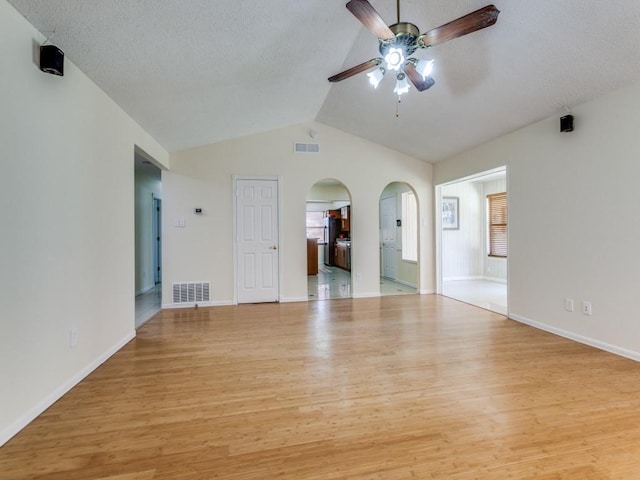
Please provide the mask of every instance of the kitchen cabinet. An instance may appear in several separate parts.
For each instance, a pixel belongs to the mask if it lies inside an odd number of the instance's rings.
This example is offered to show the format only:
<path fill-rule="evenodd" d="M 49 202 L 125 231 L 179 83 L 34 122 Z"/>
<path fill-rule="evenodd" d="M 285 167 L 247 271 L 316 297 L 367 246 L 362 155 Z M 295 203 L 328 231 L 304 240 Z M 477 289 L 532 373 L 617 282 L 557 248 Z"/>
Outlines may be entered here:
<path fill-rule="evenodd" d="M 335 245 L 335 265 L 343 269 L 350 271 L 350 242 L 344 242 L 338 241 Z"/>
<path fill-rule="evenodd" d="M 308 275 L 318 275 L 318 239 L 314 238 L 307 238 L 307 265 Z"/>
<path fill-rule="evenodd" d="M 341 217 L 341 228 L 343 232 L 350 232 L 350 206 L 345 206 L 340 209 Z"/>
<path fill-rule="evenodd" d="M 336 209 L 332 210 L 327 210 L 323 213 L 325 217 L 336 218 L 340 219 L 341 217 L 341 209 Z"/>

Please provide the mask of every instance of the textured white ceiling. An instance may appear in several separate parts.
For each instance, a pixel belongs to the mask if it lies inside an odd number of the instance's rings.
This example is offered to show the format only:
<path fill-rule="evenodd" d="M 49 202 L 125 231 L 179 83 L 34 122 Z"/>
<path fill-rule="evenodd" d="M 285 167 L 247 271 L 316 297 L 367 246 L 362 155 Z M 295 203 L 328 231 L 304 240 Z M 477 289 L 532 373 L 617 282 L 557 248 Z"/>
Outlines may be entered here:
<path fill-rule="evenodd" d="M 501 12 L 497 25 L 421 52 L 414 56 L 435 59 L 435 86 L 422 93 L 412 89 L 397 106 L 392 78 L 385 78 L 376 91 L 371 88 L 364 73 L 333 85 L 326 77 L 378 55 L 376 39 L 344 8 L 346 0 L 272 0 L 268 2 L 236 0 L 8 0 L 42 33 L 56 31 L 52 41 L 77 65 L 166 148 L 173 151 L 315 120 L 428 161 L 436 161 L 551 115 L 565 113 L 563 109 L 640 80 L 640 1 L 620 0 L 610 4 L 594 0 L 494 0 Z M 488 4 L 487 0 L 402 0 L 401 20 L 413 22 L 423 32 Z M 396 2 L 392 0 L 369 0 L 389 24 L 394 23 Z"/>

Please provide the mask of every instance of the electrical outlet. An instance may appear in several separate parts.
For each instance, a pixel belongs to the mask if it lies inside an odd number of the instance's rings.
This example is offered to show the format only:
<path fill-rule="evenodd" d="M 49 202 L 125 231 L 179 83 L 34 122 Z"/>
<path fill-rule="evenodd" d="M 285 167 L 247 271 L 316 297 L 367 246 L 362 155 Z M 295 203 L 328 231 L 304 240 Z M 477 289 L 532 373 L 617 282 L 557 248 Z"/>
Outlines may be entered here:
<path fill-rule="evenodd" d="M 78 333 L 76 328 L 72 328 L 70 331 L 69 340 L 70 344 L 70 348 L 74 348 L 77 344 L 77 339 Z"/>
<path fill-rule="evenodd" d="M 564 301 L 565 310 L 569 312 L 573 312 L 574 310 L 574 300 L 571 298 L 566 297 Z"/>
<path fill-rule="evenodd" d="M 592 314 L 592 305 L 590 301 L 583 301 L 582 304 L 582 311 L 584 315 L 588 315 L 591 316 Z"/>

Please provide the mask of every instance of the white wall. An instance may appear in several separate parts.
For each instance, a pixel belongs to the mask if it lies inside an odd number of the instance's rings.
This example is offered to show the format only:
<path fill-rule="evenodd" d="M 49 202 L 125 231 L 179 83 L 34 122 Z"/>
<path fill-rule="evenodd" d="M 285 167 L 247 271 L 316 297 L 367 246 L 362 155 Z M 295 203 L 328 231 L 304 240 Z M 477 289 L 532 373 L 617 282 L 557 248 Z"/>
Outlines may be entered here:
<path fill-rule="evenodd" d="M 482 223 L 483 227 L 483 239 L 485 243 L 482 250 L 483 274 L 484 278 L 496 281 L 503 282 L 507 282 L 507 259 L 495 257 L 491 257 L 486 254 L 486 239 L 488 238 L 487 205 L 486 197 L 491 194 L 507 192 L 506 177 L 501 179 L 481 183 L 482 193 L 482 200 L 484 208 L 483 212 L 484 218 Z"/>
<path fill-rule="evenodd" d="M 476 180 L 467 180 L 443 186 L 441 190 L 443 196 L 458 197 L 460 213 L 458 230 L 442 230 L 442 270 L 443 280 L 485 279 L 494 281 L 507 282 L 507 259 L 491 257 L 487 256 L 487 206 L 486 195 L 506 191 L 506 178 L 489 181 L 485 181 L 481 178 Z"/>
<path fill-rule="evenodd" d="M 161 179 L 160 169 L 137 169 L 134 174 L 135 210 L 135 295 L 143 293 L 155 286 L 154 263 L 154 237 L 153 233 L 154 203 L 153 199 L 162 197 Z"/>
<path fill-rule="evenodd" d="M 509 251 L 509 303 L 510 317 L 640 360 L 640 326 L 634 301 L 640 286 L 640 256 L 638 252 L 640 195 L 636 182 L 640 175 L 640 85 L 635 85 L 573 108 L 575 119 L 575 132 L 559 133 L 559 114 L 435 165 L 434 169 L 435 183 L 439 184 L 504 165 L 508 165 Z M 582 299 L 593 303 L 593 316 L 585 316 L 579 311 Z M 564 297 L 574 298 L 578 308 L 573 312 L 564 311 Z"/>
<path fill-rule="evenodd" d="M 34 45 L 44 40 L 39 33 L 4 0 L 0 0 L 0 42 L 3 48 L 3 69 L 0 78 L 0 208 L 0 370 L 0 441 L 1 445 L 134 335 L 134 195 L 133 162 L 135 143 L 166 166 L 169 155 L 66 58 L 64 78 L 42 73 L 34 63 Z M 70 329 L 78 329 L 77 347 L 70 349 Z"/>
<path fill-rule="evenodd" d="M 442 197 L 457 197 L 459 201 L 459 229 L 454 230 L 442 229 L 442 274 L 443 280 L 455 280 L 479 278 L 483 277 L 484 238 L 484 233 L 485 211 L 482 201 L 482 184 L 478 182 L 462 182 L 442 187 Z"/>
<path fill-rule="evenodd" d="M 348 190 L 341 184 L 317 184 L 312 185 L 307 195 L 307 202 L 321 201 L 324 202 L 331 201 L 329 202 L 339 201 L 341 205 L 350 203 L 350 198 Z"/>
<path fill-rule="evenodd" d="M 163 305 L 171 304 L 170 285 L 173 281 L 212 280 L 212 299 L 214 304 L 232 303 L 234 299 L 233 231 L 232 212 L 232 175 L 276 175 L 282 178 L 282 235 L 280 249 L 283 260 L 283 282 L 282 301 L 307 300 L 305 222 L 305 205 L 310 188 L 322 178 L 334 178 L 342 182 L 351 194 L 352 220 L 352 272 L 354 297 L 379 295 L 379 279 L 378 204 L 380 195 L 387 184 L 393 181 L 404 181 L 416 189 L 422 220 L 420 257 L 422 262 L 420 288 L 425 292 L 434 291 L 433 244 L 433 191 L 431 179 L 432 165 L 318 123 L 310 123 L 176 153 L 171 156 L 172 172 L 163 172 L 163 191 L 165 210 L 163 267 Z M 305 141 L 310 128 L 317 130 L 321 153 L 316 155 L 293 153 L 293 142 Z M 175 217 L 186 219 L 187 228 L 173 228 L 172 223 Z M 196 205 L 204 207 L 204 215 L 196 218 L 190 213 Z"/>

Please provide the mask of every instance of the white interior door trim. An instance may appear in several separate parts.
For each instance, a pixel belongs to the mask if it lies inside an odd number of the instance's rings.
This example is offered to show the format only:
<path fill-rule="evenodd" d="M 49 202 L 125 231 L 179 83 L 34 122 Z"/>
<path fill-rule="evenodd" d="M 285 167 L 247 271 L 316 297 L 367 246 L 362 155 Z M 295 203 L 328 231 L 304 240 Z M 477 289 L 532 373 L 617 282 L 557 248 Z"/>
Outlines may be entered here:
<path fill-rule="evenodd" d="M 436 233 L 435 238 L 436 256 L 436 294 L 442 295 L 442 255 L 443 257 L 442 248 L 442 189 L 443 185 L 437 185 L 435 193 L 436 194 L 435 203 L 435 229 Z"/>

